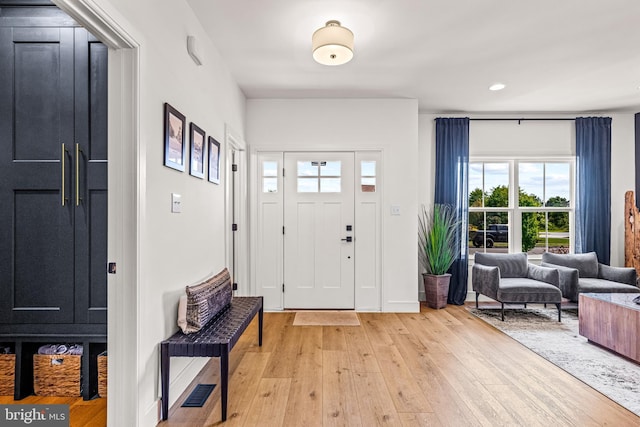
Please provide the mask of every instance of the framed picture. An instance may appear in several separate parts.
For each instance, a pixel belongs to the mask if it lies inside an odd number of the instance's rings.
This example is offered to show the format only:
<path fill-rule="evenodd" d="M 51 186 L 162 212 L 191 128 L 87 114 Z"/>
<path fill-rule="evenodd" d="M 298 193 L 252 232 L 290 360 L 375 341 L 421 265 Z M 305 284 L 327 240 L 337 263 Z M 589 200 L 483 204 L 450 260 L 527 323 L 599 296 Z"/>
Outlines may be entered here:
<path fill-rule="evenodd" d="M 185 171 L 185 158 L 186 148 L 184 132 L 185 126 L 185 116 L 166 102 L 164 105 L 164 137 L 165 141 L 164 160 L 164 165 L 171 168 L 181 171 Z"/>
<path fill-rule="evenodd" d="M 214 137 L 208 136 L 209 163 L 208 180 L 216 184 L 220 184 L 220 143 L 213 138 Z"/>
<path fill-rule="evenodd" d="M 204 173 L 205 171 L 204 166 L 206 145 L 205 132 L 194 123 L 191 121 L 190 128 L 190 175 L 200 178 L 204 178 Z"/>

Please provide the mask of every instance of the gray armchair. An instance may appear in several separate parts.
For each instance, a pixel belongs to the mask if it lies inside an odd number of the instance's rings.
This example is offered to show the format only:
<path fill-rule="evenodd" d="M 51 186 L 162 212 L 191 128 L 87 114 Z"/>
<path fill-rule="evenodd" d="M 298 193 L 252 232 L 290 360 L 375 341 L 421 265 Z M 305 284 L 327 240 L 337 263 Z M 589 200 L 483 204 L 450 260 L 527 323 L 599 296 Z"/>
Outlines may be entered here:
<path fill-rule="evenodd" d="M 593 252 L 581 254 L 557 254 L 545 252 L 542 256 L 542 266 L 557 268 L 560 276 L 560 286 L 563 296 L 573 302 L 577 302 L 579 293 L 587 292 L 596 293 L 640 293 L 636 283 L 636 272 L 635 268 L 619 267 L 612 267 L 598 262 L 597 254 Z"/>
<path fill-rule="evenodd" d="M 561 321 L 561 307 L 562 295 L 559 285 L 559 274 L 557 269 L 538 266 L 527 262 L 527 253 L 509 254 L 485 253 L 476 252 L 474 256 L 475 260 L 472 270 L 472 286 L 476 294 L 476 308 L 478 308 L 478 298 L 480 293 L 501 303 L 501 317 L 504 322 L 504 303 L 522 303 L 526 307 L 527 303 L 554 303 L 558 310 L 558 321 Z"/>

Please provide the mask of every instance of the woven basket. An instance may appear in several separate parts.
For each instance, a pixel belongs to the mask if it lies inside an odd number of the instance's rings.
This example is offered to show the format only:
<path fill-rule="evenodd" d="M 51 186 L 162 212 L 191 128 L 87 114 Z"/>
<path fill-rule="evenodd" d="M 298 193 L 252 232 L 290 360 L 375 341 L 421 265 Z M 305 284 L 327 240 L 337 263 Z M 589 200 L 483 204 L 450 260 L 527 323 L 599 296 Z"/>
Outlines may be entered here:
<path fill-rule="evenodd" d="M 107 356 L 107 352 L 103 352 L 97 356 L 98 372 L 98 395 L 101 397 L 107 397 L 107 363 L 108 361 Z"/>
<path fill-rule="evenodd" d="M 81 375 L 81 356 L 77 355 L 48 355 L 34 354 L 33 357 L 34 394 L 41 396 L 53 396 L 76 397 L 81 396 L 81 383 L 80 379 Z"/>
<path fill-rule="evenodd" d="M 0 357 L 0 396 L 14 396 L 15 367 L 15 354 L 2 354 Z"/>

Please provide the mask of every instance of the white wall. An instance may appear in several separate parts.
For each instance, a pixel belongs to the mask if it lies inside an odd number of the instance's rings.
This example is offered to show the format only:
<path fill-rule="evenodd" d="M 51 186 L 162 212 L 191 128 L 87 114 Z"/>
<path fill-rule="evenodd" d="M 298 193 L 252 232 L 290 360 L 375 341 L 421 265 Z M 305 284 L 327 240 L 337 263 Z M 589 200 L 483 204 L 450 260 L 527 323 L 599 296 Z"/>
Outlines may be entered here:
<path fill-rule="evenodd" d="M 279 100 L 256 99 L 247 101 L 247 121 L 246 134 L 254 153 L 259 150 L 292 151 L 318 150 L 343 151 L 374 149 L 383 151 L 383 177 L 384 181 L 382 209 L 383 227 L 383 267 L 382 311 L 419 311 L 417 290 L 415 286 L 416 256 L 418 174 L 418 113 L 416 100 L 392 99 L 325 99 Z M 391 204 L 401 206 L 401 216 L 390 216 Z"/>
<path fill-rule="evenodd" d="M 558 156 L 575 155 L 575 124 L 571 121 L 522 121 L 520 125 L 515 121 L 470 121 L 470 156 Z M 604 112 L 596 115 L 612 117 L 612 165 L 611 188 L 612 194 L 611 219 L 611 265 L 624 266 L 624 193 L 635 188 L 635 178 L 634 117 L 633 113 L 610 113 Z M 429 169 L 420 171 L 419 201 L 428 205 L 433 203 L 435 180 L 435 117 L 450 117 L 446 114 L 420 114 L 419 119 L 419 154 L 421 162 L 431 165 Z M 497 115 L 468 115 L 472 118 L 491 117 L 519 117 L 572 118 L 586 115 L 577 113 L 570 115 L 545 114 Z"/>
<path fill-rule="evenodd" d="M 225 267 L 224 220 L 224 183 L 217 185 L 190 176 L 188 172 L 180 172 L 163 166 L 163 103 L 168 102 L 187 117 L 186 133 L 191 120 L 221 143 L 224 154 L 225 123 L 241 132 L 244 128 L 245 99 L 223 62 L 219 54 L 185 1 L 121 0 L 95 0 L 96 4 L 117 21 L 139 44 L 140 59 L 139 116 L 140 130 L 138 176 L 138 191 L 141 199 L 130 201 L 138 208 L 138 283 L 126 284 L 137 287 L 137 324 L 130 325 L 132 333 L 137 334 L 137 348 L 109 349 L 110 353 L 131 352 L 130 359 L 137 367 L 137 419 L 129 425 L 156 426 L 158 419 L 159 377 L 159 343 L 177 330 L 176 323 L 177 302 L 185 287 Z M 174 359 L 171 365 L 171 404 L 175 401 L 205 363 L 202 359 Z M 186 52 L 186 35 L 196 35 L 205 65 L 197 67 Z M 171 192 L 182 195 L 182 214 L 170 213 Z M 110 171 L 118 172 L 117 160 L 111 159 Z M 124 266 L 134 260 L 118 260 Z M 113 393 L 126 393 L 130 391 L 114 389 Z M 226 163 L 221 158 L 221 168 Z"/>

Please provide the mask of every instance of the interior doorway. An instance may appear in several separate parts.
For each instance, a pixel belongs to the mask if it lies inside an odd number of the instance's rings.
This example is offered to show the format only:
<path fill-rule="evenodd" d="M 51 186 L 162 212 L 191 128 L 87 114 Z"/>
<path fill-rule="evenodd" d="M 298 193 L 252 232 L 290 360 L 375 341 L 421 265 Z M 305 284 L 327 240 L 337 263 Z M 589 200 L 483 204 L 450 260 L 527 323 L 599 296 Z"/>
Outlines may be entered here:
<path fill-rule="evenodd" d="M 117 274 L 108 274 L 108 330 L 117 332 L 108 335 L 108 372 L 109 396 L 107 404 L 108 425 L 118 426 L 139 422 L 138 363 L 131 363 L 138 360 L 138 315 L 139 261 L 140 253 L 145 251 L 145 243 L 139 241 L 139 224 L 145 222 L 145 213 L 136 202 L 142 197 L 140 183 L 145 181 L 145 169 L 139 167 L 139 160 L 146 150 L 145 143 L 140 137 L 140 70 L 140 44 L 116 20 L 118 15 L 83 0 L 54 0 L 52 1 L 108 47 L 109 88 L 108 135 L 108 188 L 118 190 L 108 192 L 108 260 L 118 261 Z"/>

